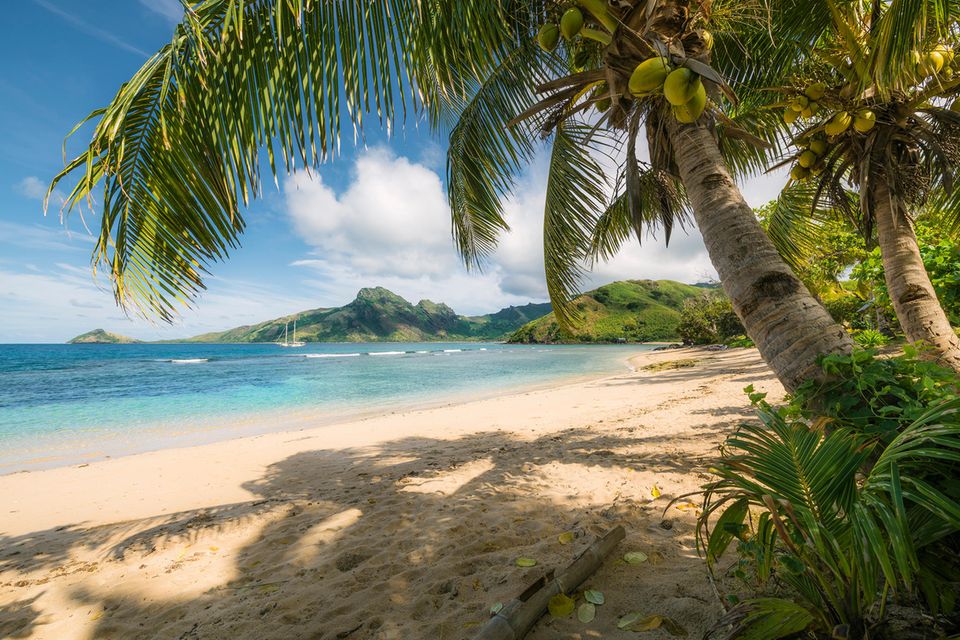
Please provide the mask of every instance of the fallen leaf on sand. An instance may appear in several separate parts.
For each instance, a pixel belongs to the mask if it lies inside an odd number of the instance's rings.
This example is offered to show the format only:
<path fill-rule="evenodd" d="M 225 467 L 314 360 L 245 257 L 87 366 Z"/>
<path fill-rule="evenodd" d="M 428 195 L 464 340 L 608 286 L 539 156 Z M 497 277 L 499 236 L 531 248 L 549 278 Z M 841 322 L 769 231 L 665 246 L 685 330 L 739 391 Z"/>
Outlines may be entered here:
<path fill-rule="evenodd" d="M 578 609 L 577 616 L 579 621 L 583 623 L 588 623 L 594 620 L 596 613 L 596 606 L 592 603 L 588 602 L 581 605 Z"/>
<path fill-rule="evenodd" d="M 605 601 L 604 593 L 596 590 L 591 589 L 584 592 L 584 596 L 587 602 L 596 605 L 603 605 Z"/>
<path fill-rule="evenodd" d="M 537 562 L 535 559 L 522 557 L 516 559 L 515 564 L 519 567 L 532 567 L 536 566 Z"/>
<path fill-rule="evenodd" d="M 499 602 L 498 602 L 491 606 L 490 611 L 491 615 L 495 615 L 500 612 L 503 608 L 504 607 L 503 603 Z"/>
<path fill-rule="evenodd" d="M 626 553 L 623 557 L 624 561 L 630 564 L 639 564 L 647 561 L 648 557 L 645 553 L 638 551 L 632 551 Z"/>
<path fill-rule="evenodd" d="M 653 630 L 658 628 L 663 624 L 664 620 L 661 616 L 655 615 L 649 615 L 645 616 L 638 612 L 632 612 L 623 616 L 618 623 L 617 628 L 640 632 Z"/>
<path fill-rule="evenodd" d="M 652 489 L 651 490 L 651 494 L 654 499 L 658 498 L 662 495 L 661 491 L 657 485 L 653 485 Z"/>
<path fill-rule="evenodd" d="M 552 617 L 568 617 L 575 609 L 575 601 L 564 594 L 558 594 L 552 597 L 551 597 L 548 603 L 548 610 Z"/>
<path fill-rule="evenodd" d="M 572 532 L 563 532 L 558 537 L 558 542 L 564 545 L 573 542 L 575 538 L 575 534 Z"/>
<path fill-rule="evenodd" d="M 664 617 L 663 620 L 663 628 L 671 635 L 677 637 L 684 637 L 688 636 L 688 632 L 684 627 L 674 620 L 670 618 Z"/>

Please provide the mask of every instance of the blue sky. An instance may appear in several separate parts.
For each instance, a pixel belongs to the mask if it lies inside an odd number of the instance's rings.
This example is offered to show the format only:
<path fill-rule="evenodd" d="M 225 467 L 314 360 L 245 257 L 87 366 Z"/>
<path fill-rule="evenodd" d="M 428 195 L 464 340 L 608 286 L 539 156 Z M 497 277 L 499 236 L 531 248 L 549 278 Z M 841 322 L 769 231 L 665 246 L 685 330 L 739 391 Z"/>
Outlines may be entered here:
<path fill-rule="evenodd" d="M 93 278 L 90 268 L 91 237 L 84 226 L 97 230 L 97 215 L 71 215 L 62 224 L 56 202 L 44 218 L 40 200 L 49 180 L 62 166 L 61 145 L 65 134 L 86 114 L 109 101 L 118 86 L 168 39 L 180 13 L 179 0 L 23 0 L 4 7 L 6 30 L 0 49 L 0 342 L 60 342 L 96 326 L 145 339 L 181 337 L 253 322 L 305 309 L 346 304 L 361 286 L 385 286 L 415 302 L 423 297 L 445 302 L 462 314 L 490 312 L 507 305 L 546 300 L 541 245 L 544 162 L 534 163 L 505 207 L 513 228 L 483 274 L 467 273 L 459 264 L 452 246 L 442 181 L 446 140 L 414 126 L 389 140 L 373 130 L 359 149 L 345 144 L 342 155 L 316 173 L 287 176 L 250 207 L 243 245 L 226 263 L 215 265 L 205 294 L 171 326 L 128 318 L 114 305 L 107 281 Z M 630 247 L 608 264 L 599 265 L 585 286 L 623 278 L 671 278 L 690 282 L 714 275 L 698 235 L 694 232 L 674 238 L 668 250 L 655 240 Z M 752 205 L 762 204 L 776 193 L 779 178 L 749 182 L 744 188 Z M 78 149 L 81 136 L 67 151 Z"/>

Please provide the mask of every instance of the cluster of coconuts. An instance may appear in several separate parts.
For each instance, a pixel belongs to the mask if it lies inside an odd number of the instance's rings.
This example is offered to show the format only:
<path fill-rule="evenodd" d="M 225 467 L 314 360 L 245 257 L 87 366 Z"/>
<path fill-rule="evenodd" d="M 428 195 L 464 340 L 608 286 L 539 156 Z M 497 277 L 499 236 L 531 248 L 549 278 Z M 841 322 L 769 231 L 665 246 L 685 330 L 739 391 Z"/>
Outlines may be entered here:
<path fill-rule="evenodd" d="M 652 57 L 638 64 L 628 82 L 629 91 L 636 97 L 643 97 L 662 92 L 664 96 L 671 105 L 673 115 L 679 122 L 688 124 L 697 121 L 703 113 L 707 104 L 706 90 L 699 74 L 686 67 L 673 68 L 666 57 Z M 708 43 L 712 40 L 703 39 Z"/>
<path fill-rule="evenodd" d="M 793 98 L 788 104 L 783 113 L 783 119 L 786 124 L 792 124 L 800 118 L 811 118 L 819 111 L 820 105 L 818 101 L 822 99 L 826 92 L 827 86 L 821 82 L 817 82 L 809 85 L 805 88 L 803 92 Z"/>
<path fill-rule="evenodd" d="M 543 25 L 538 34 L 538 41 L 541 48 L 548 52 L 553 52 L 558 45 L 561 36 L 568 41 L 572 41 L 578 37 L 595 40 L 605 46 L 610 44 L 611 40 L 610 34 L 616 27 L 616 22 L 609 12 L 605 0 L 579 0 L 578 4 L 570 6 L 564 10 L 558 24 L 550 22 Z M 609 32 L 594 28 L 588 25 L 584 10 L 593 16 L 599 24 L 606 28 Z"/>
<path fill-rule="evenodd" d="M 790 173 L 791 178 L 798 181 L 807 179 L 812 175 L 819 175 L 825 166 L 824 157 L 830 147 L 828 141 L 824 135 L 815 135 L 814 137 L 797 141 L 797 146 L 802 149 L 795 164 Z"/>

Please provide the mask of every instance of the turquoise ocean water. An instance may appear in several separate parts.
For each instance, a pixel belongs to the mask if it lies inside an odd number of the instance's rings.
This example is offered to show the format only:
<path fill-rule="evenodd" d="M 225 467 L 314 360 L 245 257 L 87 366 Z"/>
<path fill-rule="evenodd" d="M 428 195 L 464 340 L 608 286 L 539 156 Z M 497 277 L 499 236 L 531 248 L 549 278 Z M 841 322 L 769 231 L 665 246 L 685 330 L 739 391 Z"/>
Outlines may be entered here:
<path fill-rule="evenodd" d="M 154 345 L 0 345 L 0 474 L 70 464 L 153 449 L 182 446 L 252 434 L 329 424 L 354 416 L 488 396 L 577 377 L 626 371 L 628 356 L 650 347 L 640 345 L 534 346 L 487 343 L 432 343 L 314 344 L 290 350 L 271 344 L 232 345 L 214 344 Z"/>

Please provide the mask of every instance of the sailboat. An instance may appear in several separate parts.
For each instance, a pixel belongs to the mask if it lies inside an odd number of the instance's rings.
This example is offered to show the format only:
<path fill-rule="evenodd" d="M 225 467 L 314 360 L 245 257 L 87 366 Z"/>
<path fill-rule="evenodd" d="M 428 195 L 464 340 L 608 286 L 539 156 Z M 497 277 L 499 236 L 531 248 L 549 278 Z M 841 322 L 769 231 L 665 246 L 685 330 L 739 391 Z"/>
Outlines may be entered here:
<path fill-rule="evenodd" d="M 305 345 L 305 342 L 301 341 L 297 341 L 296 332 L 296 319 L 294 320 L 293 335 L 293 339 L 291 342 L 288 337 L 289 322 L 285 323 L 284 337 L 283 342 L 278 342 L 277 344 L 282 347 L 288 348 L 295 347 L 301 347 Z"/>

